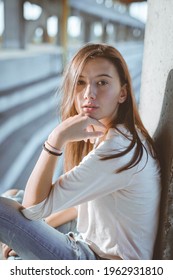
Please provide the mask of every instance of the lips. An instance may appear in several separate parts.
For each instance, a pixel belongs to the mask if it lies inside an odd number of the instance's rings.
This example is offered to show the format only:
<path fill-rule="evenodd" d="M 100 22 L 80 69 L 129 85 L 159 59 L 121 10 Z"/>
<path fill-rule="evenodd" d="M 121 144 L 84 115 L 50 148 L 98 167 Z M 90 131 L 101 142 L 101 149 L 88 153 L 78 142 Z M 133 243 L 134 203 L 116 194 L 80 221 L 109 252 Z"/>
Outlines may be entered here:
<path fill-rule="evenodd" d="M 82 109 L 84 113 L 91 113 L 96 111 L 99 107 L 94 105 L 84 105 L 86 106 L 82 106 Z"/>
<path fill-rule="evenodd" d="M 82 108 L 85 108 L 88 109 L 86 108 L 91 109 L 97 109 L 99 107 L 93 104 L 85 104 L 87 105 L 83 105 Z"/>

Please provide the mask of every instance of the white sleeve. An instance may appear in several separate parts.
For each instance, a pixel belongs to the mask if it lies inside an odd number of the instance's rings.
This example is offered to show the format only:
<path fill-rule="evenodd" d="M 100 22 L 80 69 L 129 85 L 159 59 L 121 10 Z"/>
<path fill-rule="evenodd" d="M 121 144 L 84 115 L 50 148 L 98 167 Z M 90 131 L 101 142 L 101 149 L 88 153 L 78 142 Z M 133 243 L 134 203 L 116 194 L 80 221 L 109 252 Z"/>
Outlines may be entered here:
<path fill-rule="evenodd" d="M 108 160 L 100 160 L 100 155 L 107 155 L 112 153 L 112 152 L 118 144 L 115 140 L 109 139 L 104 142 L 86 156 L 79 165 L 63 175 L 57 180 L 49 195 L 45 200 L 40 203 L 36 205 L 23 210 L 22 211 L 25 216 L 30 219 L 39 219 L 47 216 L 56 211 L 75 206 L 94 199 L 108 194 L 123 188 L 127 187 L 128 184 L 133 171 L 132 169 L 119 173 L 115 173 L 115 170 L 120 167 L 121 167 L 131 159 L 133 153 L 132 151 L 125 156 Z"/>

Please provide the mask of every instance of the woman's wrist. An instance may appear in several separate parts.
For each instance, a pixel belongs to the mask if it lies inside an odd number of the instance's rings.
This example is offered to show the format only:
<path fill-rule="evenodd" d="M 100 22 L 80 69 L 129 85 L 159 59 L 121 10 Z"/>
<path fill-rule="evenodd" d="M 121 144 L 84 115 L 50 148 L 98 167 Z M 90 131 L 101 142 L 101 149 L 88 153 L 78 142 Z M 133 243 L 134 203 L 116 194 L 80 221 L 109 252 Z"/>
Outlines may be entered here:
<path fill-rule="evenodd" d="M 62 150 L 58 149 L 50 144 L 48 141 L 45 141 L 44 145 L 45 147 L 46 148 L 51 151 L 57 153 L 62 153 Z"/>
<path fill-rule="evenodd" d="M 63 138 L 62 132 L 61 134 L 58 130 L 58 133 L 55 128 L 48 137 L 47 142 L 47 144 L 55 149 L 60 151 L 62 150 L 64 145 L 65 145 L 65 140 Z"/>
<path fill-rule="evenodd" d="M 49 141 L 45 141 L 45 142 L 42 147 L 43 147 L 44 150 L 51 155 L 57 156 L 61 156 L 63 153 L 63 151 L 61 150 L 59 150 L 54 147 L 47 142 Z"/>

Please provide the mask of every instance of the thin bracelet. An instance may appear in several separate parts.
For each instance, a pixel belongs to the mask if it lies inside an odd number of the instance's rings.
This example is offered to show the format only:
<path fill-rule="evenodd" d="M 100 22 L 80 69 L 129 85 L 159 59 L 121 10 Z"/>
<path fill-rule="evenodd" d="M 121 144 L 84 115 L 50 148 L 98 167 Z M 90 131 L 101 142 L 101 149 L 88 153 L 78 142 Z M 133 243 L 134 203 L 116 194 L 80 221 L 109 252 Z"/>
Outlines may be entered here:
<path fill-rule="evenodd" d="M 51 151 L 45 147 L 45 144 L 43 144 L 42 147 L 45 151 L 52 155 L 57 156 L 61 156 L 62 155 L 62 151 L 61 153 L 58 153 Z"/>
<path fill-rule="evenodd" d="M 62 151 L 58 149 L 57 149 L 50 144 L 49 145 L 48 141 L 45 141 L 45 147 L 46 145 L 51 148 L 50 149 L 50 150 L 56 153 L 61 153 Z"/>

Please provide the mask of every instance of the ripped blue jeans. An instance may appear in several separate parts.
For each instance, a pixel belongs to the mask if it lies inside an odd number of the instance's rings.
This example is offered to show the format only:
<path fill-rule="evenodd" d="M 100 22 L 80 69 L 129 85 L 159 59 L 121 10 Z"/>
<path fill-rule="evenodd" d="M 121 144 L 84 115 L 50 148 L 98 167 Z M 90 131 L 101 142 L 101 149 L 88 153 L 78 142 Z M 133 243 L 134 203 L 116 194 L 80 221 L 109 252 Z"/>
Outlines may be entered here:
<path fill-rule="evenodd" d="M 42 220 L 36 221 L 31 221 L 24 217 L 20 210 L 22 206 L 18 202 L 4 197 L 0 197 L 0 241 L 6 244 L 16 252 L 21 259 L 26 260 L 97 260 L 97 256 L 95 254 L 86 243 L 79 239 L 74 238 L 74 234 L 71 232 L 65 234 L 54 228 L 48 225 Z M 68 231 L 69 224 L 61 228 L 62 231 Z"/>

